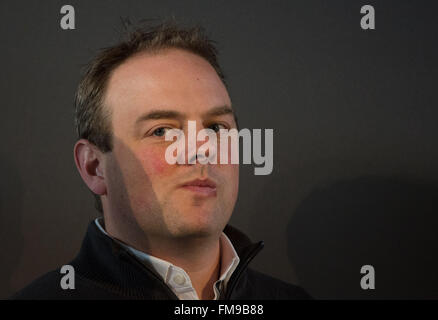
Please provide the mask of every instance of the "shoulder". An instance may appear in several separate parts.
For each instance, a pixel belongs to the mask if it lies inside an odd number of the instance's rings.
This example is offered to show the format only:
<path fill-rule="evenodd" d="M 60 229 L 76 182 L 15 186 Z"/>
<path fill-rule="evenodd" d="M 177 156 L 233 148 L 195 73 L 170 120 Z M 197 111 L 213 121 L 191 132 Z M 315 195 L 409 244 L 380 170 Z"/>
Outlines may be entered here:
<path fill-rule="evenodd" d="M 91 280 L 83 277 L 78 274 L 75 274 L 74 281 L 74 288 L 68 289 L 62 289 L 61 282 L 65 274 L 61 272 L 61 268 L 58 268 L 43 275 L 32 282 L 9 298 L 11 300 L 74 300 L 79 299 L 83 300 L 94 299 L 121 299 L 124 298 L 111 291 L 103 287 Z"/>
<path fill-rule="evenodd" d="M 308 300 L 312 298 L 302 287 L 292 284 L 286 282 L 268 275 L 249 268 L 246 271 L 245 281 L 242 285 L 246 286 L 245 291 L 254 293 L 257 299 L 278 300 Z"/>
<path fill-rule="evenodd" d="M 13 300 L 24 300 L 53 299 L 59 299 L 60 294 L 62 294 L 62 290 L 60 284 L 61 278 L 60 269 L 56 269 L 45 274 L 38 278 L 22 289 L 9 298 Z"/>

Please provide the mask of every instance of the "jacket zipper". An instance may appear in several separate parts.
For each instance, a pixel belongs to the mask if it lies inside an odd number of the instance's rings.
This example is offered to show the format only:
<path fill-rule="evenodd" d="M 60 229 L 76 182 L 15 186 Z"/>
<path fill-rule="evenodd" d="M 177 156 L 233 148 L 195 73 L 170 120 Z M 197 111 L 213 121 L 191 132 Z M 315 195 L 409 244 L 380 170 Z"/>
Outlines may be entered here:
<path fill-rule="evenodd" d="M 264 246 L 264 241 L 259 241 L 261 242 L 258 242 L 255 248 L 247 254 L 241 267 L 238 268 L 234 271 L 236 272 L 235 276 L 231 278 L 229 283 L 228 283 L 226 292 L 221 292 L 220 300 L 230 300 L 231 295 L 235 288 L 239 280 L 242 275 L 244 270 L 248 267 L 249 264 L 258 253 L 262 250 Z"/>

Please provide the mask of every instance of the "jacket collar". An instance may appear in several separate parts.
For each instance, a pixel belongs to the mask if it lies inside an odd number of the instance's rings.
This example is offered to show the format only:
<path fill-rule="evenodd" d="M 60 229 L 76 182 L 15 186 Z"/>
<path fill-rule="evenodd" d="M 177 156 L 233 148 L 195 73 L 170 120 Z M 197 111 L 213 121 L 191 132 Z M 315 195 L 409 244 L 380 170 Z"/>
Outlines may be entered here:
<path fill-rule="evenodd" d="M 86 235 L 79 253 L 72 263 L 75 268 L 77 273 L 103 287 L 128 298 L 157 299 L 178 299 L 175 295 L 167 286 L 162 279 L 153 269 L 146 266 L 139 261 L 118 243 L 101 232 L 93 221 L 89 225 Z M 230 225 L 226 225 L 224 232 L 230 240 L 239 256 L 240 261 L 229 282 L 227 292 L 221 295 L 221 299 L 229 298 L 236 285 L 249 263 L 264 246 L 263 241 L 254 243 L 241 231 Z"/>

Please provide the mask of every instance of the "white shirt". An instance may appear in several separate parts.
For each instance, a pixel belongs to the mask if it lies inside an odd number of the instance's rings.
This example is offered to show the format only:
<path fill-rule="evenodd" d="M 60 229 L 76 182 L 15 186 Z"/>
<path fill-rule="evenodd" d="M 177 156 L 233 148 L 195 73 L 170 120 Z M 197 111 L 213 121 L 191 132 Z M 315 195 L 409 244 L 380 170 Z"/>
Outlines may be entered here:
<path fill-rule="evenodd" d="M 162 278 L 165 283 L 175 294 L 180 300 L 200 300 L 195 290 L 187 273 L 181 268 L 172 264 L 169 262 L 137 250 L 118 240 L 110 236 L 104 229 L 100 223 L 103 218 L 101 217 L 95 220 L 96 225 L 103 233 L 116 241 L 127 250 L 140 260 L 143 264 L 153 268 Z M 225 290 L 228 282 L 232 274 L 238 265 L 240 260 L 229 238 L 222 232 L 220 239 L 220 255 L 221 263 L 220 278 L 214 283 L 213 288 L 215 296 L 214 300 L 218 299 L 220 294 L 219 290 Z"/>

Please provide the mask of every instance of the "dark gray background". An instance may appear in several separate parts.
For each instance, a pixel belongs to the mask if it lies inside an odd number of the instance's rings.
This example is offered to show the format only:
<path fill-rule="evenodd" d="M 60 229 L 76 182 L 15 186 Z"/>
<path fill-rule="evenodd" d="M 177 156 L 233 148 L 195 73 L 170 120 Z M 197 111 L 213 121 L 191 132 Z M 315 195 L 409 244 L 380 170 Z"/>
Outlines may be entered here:
<path fill-rule="evenodd" d="M 438 232 L 437 69 L 437 6 L 430 1 L 157 1 L 1 1 L 0 6 L 1 71 L 0 76 L 1 103 L 0 212 L 0 298 L 5 298 L 43 273 L 69 261 L 78 250 L 90 219 L 97 216 L 91 196 L 74 166 L 72 149 L 76 139 L 73 126 L 73 99 L 81 68 L 98 49 L 117 41 L 121 17 L 134 20 L 172 16 L 189 23 L 200 23 L 219 44 L 220 59 L 226 74 L 242 128 L 274 128 L 274 172 L 268 176 L 253 176 L 253 166 L 242 165 L 239 199 L 231 222 L 248 233 L 253 240 L 265 239 L 266 247 L 253 263 L 255 268 L 287 281 L 300 284 L 316 298 L 438 298 Z M 72 4 L 76 11 L 76 30 L 66 32 L 59 27 L 60 9 L 65 4 Z M 376 11 L 376 31 L 365 31 L 360 28 L 360 6 L 371 3 Z M 376 269 L 376 289 L 365 291 L 360 288 L 360 267 L 371 263 Z"/>

